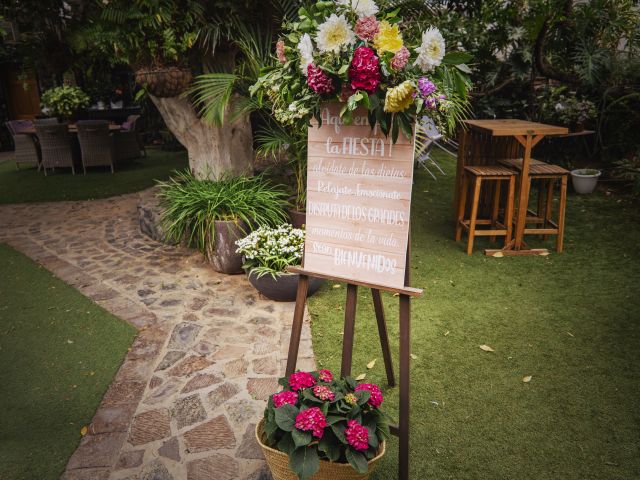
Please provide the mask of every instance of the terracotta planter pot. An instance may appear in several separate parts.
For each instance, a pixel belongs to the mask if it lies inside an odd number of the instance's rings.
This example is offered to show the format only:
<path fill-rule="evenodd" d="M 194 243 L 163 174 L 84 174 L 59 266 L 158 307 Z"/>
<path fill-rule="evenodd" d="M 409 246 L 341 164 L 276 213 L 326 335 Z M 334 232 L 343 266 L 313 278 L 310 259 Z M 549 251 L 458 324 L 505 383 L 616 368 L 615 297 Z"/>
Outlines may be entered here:
<path fill-rule="evenodd" d="M 140 85 L 145 87 L 149 92 L 158 97 L 164 98 L 177 96 L 184 92 L 190 84 L 193 77 L 191 71 L 185 68 L 179 68 L 175 67 L 153 68 L 142 68 L 136 71 L 135 76 L 135 81 Z"/>
<path fill-rule="evenodd" d="M 306 212 L 302 211 L 294 210 L 289 210 L 290 220 L 291 218 L 291 224 L 296 228 L 303 228 L 303 227 L 306 223 Z"/>
<path fill-rule="evenodd" d="M 308 480 L 368 480 L 369 476 L 373 471 L 376 465 L 385 453 L 385 443 L 383 442 L 380 446 L 378 453 L 375 457 L 368 462 L 369 467 L 367 472 L 363 474 L 358 473 L 348 464 L 330 462 L 325 460 L 321 460 L 319 470 Z M 275 449 L 269 447 L 263 443 L 263 419 L 256 425 L 256 439 L 260 445 L 274 480 L 298 480 L 298 476 L 293 473 L 289 467 L 289 460 L 288 455 Z"/>
<path fill-rule="evenodd" d="M 285 273 L 278 276 L 274 279 L 271 275 L 264 275 L 258 278 L 257 274 L 252 272 L 248 274 L 249 282 L 262 294 L 271 300 L 283 302 L 291 302 L 296 300 L 299 275 L 295 274 Z M 307 296 L 313 295 L 326 282 L 322 279 L 310 277 Z"/>
<path fill-rule="evenodd" d="M 242 256 L 236 252 L 237 247 L 234 243 L 245 236 L 248 230 L 242 222 L 226 221 L 215 221 L 215 229 L 213 247 L 207 251 L 207 258 L 214 269 L 219 272 L 227 274 L 238 274 L 243 272 L 242 265 Z"/>

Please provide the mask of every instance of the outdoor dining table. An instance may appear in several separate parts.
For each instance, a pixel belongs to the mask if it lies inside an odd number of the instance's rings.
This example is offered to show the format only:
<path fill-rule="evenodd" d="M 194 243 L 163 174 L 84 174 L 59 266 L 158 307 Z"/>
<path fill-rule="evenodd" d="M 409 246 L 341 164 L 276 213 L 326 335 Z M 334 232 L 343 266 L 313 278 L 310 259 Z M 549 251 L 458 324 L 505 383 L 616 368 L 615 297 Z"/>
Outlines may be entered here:
<path fill-rule="evenodd" d="M 489 249 L 484 252 L 488 255 L 494 255 L 499 252 L 505 255 L 538 255 L 548 253 L 545 249 L 529 249 L 524 242 L 524 238 L 529 200 L 530 182 L 529 173 L 532 148 L 546 136 L 564 135 L 568 134 L 568 128 L 516 119 L 487 119 L 485 120 L 468 120 L 464 122 L 468 128 L 462 130 L 460 135 L 455 198 L 456 206 L 459 199 L 462 174 L 465 166 L 497 164 L 498 160 L 502 158 L 522 158 L 522 168 L 519 181 L 520 187 L 518 195 L 515 200 L 517 208 L 514 238 L 500 250 Z"/>
<path fill-rule="evenodd" d="M 30 127 L 22 128 L 20 133 L 32 135 L 36 135 L 37 134 L 36 130 L 34 125 L 34 127 Z M 122 126 L 115 124 L 109 124 L 109 132 L 113 132 L 122 130 Z M 77 133 L 77 128 L 76 124 L 69 124 L 68 129 L 70 133 Z"/>

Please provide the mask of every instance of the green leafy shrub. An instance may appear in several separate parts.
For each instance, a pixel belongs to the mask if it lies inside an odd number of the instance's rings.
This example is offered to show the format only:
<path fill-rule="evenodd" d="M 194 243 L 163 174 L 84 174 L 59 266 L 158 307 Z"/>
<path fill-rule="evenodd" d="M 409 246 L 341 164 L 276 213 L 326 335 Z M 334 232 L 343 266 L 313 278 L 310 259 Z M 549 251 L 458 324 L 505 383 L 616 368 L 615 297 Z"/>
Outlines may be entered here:
<path fill-rule="evenodd" d="M 49 110 L 53 115 L 65 118 L 72 116 L 78 109 L 87 107 L 90 102 L 89 96 L 83 92 L 80 88 L 71 86 L 64 85 L 50 89 L 44 92 L 41 97 L 41 104 Z"/>
<path fill-rule="evenodd" d="M 188 245 L 196 247 L 203 252 L 207 252 L 214 246 L 215 222 L 219 220 L 236 222 L 244 229 L 248 227 L 278 225 L 286 222 L 288 205 L 287 194 L 282 187 L 271 183 L 262 176 L 224 178 L 218 181 L 200 180 L 194 177 L 188 170 L 176 174 L 166 182 L 158 182 L 160 189 L 159 197 L 162 210 L 162 223 L 169 238 L 174 241 L 186 241 Z"/>

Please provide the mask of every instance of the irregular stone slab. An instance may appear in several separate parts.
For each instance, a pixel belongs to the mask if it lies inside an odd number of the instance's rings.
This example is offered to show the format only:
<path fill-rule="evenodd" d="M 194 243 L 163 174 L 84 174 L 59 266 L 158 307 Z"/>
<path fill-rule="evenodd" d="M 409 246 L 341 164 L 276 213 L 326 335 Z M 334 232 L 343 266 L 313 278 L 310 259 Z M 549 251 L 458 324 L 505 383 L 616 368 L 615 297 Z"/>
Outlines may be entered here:
<path fill-rule="evenodd" d="M 164 442 L 161 448 L 158 449 L 158 453 L 159 455 L 179 462 L 181 458 L 179 451 L 179 443 L 177 437 L 172 437 L 172 438 Z"/>
<path fill-rule="evenodd" d="M 169 370 L 168 374 L 172 376 L 188 376 L 209 366 L 214 363 L 203 356 L 197 356 L 193 355 L 186 358 L 179 363 L 170 370 Z"/>
<path fill-rule="evenodd" d="M 92 420 L 90 428 L 91 432 L 95 434 L 101 433 L 124 432 L 128 431 L 131 420 L 136 407 L 133 403 L 107 406 L 101 405 L 98 409 Z"/>
<path fill-rule="evenodd" d="M 175 379 L 171 379 L 164 384 L 160 387 L 156 388 L 143 402 L 144 404 L 149 405 L 154 405 L 160 403 L 164 401 L 180 389 L 181 383 Z"/>
<path fill-rule="evenodd" d="M 70 470 L 66 471 L 60 478 L 60 480 L 109 480 L 110 470 L 109 468 L 86 468 L 88 469 Z"/>
<path fill-rule="evenodd" d="M 173 410 L 173 417 L 176 418 L 177 424 L 177 428 L 181 429 L 185 427 L 205 420 L 207 416 L 198 394 L 179 399 L 176 403 Z"/>
<path fill-rule="evenodd" d="M 115 463 L 123 443 L 126 437 L 126 433 L 104 433 L 106 434 L 88 435 L 82 438 L 79 446 L 71 457 L 68 463 L 67 468 L 71 470 L 100 467 L 112 467 Z"/>
<path fill-rule="evenodd" d="M 257 374 L 272 375 L 277 375 L 278 371 L 277 363 L 274 356 L 269 356 L 256 359 L 252 361 L 252 366 L 253 372 Z"/>
<path fill-rule="evenodd" d="M 237 394 L 241 390 L 234 383 L 226 382 L 221 385 L 207 395 L 210 407 L 214 410 L 228 400 Z"/>
<path fill-rule="evenodd" d="M 163 358 L 156 369 L 156 371 L 160 371 L 165 370 L 176 363 L 179 360 L 185 356 L 187 352 L 179 351 L 169 351 Z"/>
<path fill-rule="evenodd" d="M 187 465 L 187 480 L 231 480 L 237 478 L 238 472 L 238 463 L 230 456 L 222 454 L 216 454 L 205 458 L 191 461 Z"/>
<path fill-rule="evenodd" d="M 226 308 L 215 307 L 207 309 L 203 312 L 205 316 L 210 317 L 216 317 L 237 318 L 240 314 L 240 310 L 233 308 Z"/>
<path fill-rule="evenodd" d="M 198 374 L 190 380 L 187 383 L 181 391 L 181 393 L 189 393 L 196 390 L 215 384 L 222 382 L 223 377 L 218 375 L 212 374 Z"/>
<path fill-rule="evenodd" d="M 247 479 L 248 480 L 273 480 L 273 478 L 269 469 L 267 465 L 263 465 L 250 475 Z"/>
<path fill-rule="evenodd" d="M 145 382 L 127 381 L 120 382 L 118 381 L 112 383 L 103 399 L 103 404 L 106 405 L 129 404 L 137 404 L 143 393 L 145 386 Z"/>
<path fill-rule="evenodd" d="M 154 441 L 169 437 L 171 433 L 170 426 L 170 414 L 168 409 L 158 409 L 142 413 L 135 416 L 131 428 L 131 432 L 128 439 L 129 443 L 135 446 L 145 444 Z"/>
<path fill-rule="evenodd" d="M 194 298 L 193 298 L 188 307 L 190 310 L 194 311 L 198 311 L 202 309 L 208 302 L 208 298 L 196 297 Z"/>
<path fill-rule="evenodd" d="M 160 385 L 161 385 L 163 381 L 160 377 L 156 376 L 153 376 L 149 382 L 149 389 L 154 389 Z"/>
<path fill-rule="evenodd" d="M 144 455 L 145 450 L 135 450 L 133 451 L 129 451 L 123 452 L 120 456 L 116 465 L 116 469 L 128 469 L 140 466 L 142 463 Z"/>
<path fill-rule="evenodd" d="M 141 476 L 139 480 L 173 480 L 174 478 L 169 472 L 166 467 L 161 461 L 156 459 L 150 463 L 145 467 Z"/>
<path fill-rule="evenodd" d="M 228 403 L 226 406 L 228 416 L 232 424 L 236 425 L 240 425 L 250 420 L 254 420 L 260 416 L 253 401 L 243 399 L 238 401 Z"/>
<path fill-rule="evenodd" d="M 206 341 L 200 341 L 191 349 L 202 356 L 207 356 L 216 352 L 219 348 L 219 347 L 210 343 Z"/>
<path fill-rule="evenodd" d="M 223 345 L 212 357 L 213 360 L 217 360 L 236 359 L 241 358 L 243 354 L 247 351 L 247 347 L 239 345 Z"/>
<path fill-rule="evenodd" d="M 260 446 L 255 437 L 255 433 L 256 423 L 248 425 L 236 454 L 237 457 L 247 459 L 265 459 Z"/>
<path fill-rule="evenodd" d="M 171 336 L 168 348 L 179 350 L 186 350 L 194 343 L 202 327 L 193 323 L 188 323 L 181 323 L 175 326 Z"/>
<path fill-rule="evenodd" d="M 223 370 L 225 377 L 230 378 L 234 378 L 238 377 L 243 376 L 247 373 L 248 362 L 241 358 L 242 359 L 233 360 L 229 362 L 224 365 Z"/>
<path fill-rule="evenodd" d="M 247 389 L 249 393 L 254 399 L 259 400 L 267 400 L 270 395 L 277 392 L 278 388 L 277 378 L 250 378 L 247 383 Z"/>
<path fill-rule="evenodd" d="M 235 448 L 236 442 L 234 434 L 229 424 L 227 419 L 224 415 L 220 415 L 211 420 L 200 425 L 188 431 L 184 435 L 184 439 L 188 453 L 194 453 L 217 449 L 226 449 Z"/>

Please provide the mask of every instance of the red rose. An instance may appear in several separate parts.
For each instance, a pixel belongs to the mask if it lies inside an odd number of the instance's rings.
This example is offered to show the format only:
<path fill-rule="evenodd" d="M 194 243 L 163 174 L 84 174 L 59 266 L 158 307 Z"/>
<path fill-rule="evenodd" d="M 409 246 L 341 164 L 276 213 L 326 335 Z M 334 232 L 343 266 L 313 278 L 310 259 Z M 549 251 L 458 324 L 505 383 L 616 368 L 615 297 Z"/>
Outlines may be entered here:
<path fill-rule="evenodd" d="M 381 78 L 379 60 L 372 49 L 364 46 L 356 48 L 349 70 L 349 78 L 352 90 L 363 90 L 369 93 L 374 93 L 379 85 Z"/>

